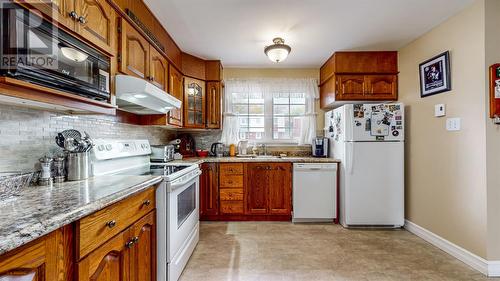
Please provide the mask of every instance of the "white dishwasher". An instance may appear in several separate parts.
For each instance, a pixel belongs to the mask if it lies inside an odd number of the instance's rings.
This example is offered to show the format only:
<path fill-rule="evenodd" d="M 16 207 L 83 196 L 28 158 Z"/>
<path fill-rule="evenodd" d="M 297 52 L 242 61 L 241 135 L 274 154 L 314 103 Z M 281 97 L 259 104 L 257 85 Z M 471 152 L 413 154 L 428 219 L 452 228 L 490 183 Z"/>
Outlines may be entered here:
<path fill-rule="evenodd" d="M 337 163 L 293 163 L 293 211 L 292 222 L 329 222 L 337 220 Z"/>

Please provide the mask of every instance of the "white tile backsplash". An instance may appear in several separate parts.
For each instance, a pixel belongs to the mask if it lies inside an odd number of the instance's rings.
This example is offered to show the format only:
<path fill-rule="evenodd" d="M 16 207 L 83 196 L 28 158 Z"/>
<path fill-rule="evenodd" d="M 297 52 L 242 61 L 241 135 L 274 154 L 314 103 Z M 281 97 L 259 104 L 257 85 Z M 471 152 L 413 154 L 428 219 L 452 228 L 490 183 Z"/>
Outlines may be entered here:
<path fill-rule="evenodd" d="M 51 154 L 60 151 L 54 140 L 57 133 L 66 129 L 76 129 L 88 132 L 92 138 L 119 138 L 130 139 L 135 138 L 142 139 L 147 138 L 151 144 L 164 144 L 174 137 L 175 132 L 163 128 L 125 124 L 117 122 L 117 118 L 113 116 L 95 115 L 71 115 L 8 105 L 0 105 L 0 172 L 9 171 L 32 170 L 39 158 L 47 153 Z"/>

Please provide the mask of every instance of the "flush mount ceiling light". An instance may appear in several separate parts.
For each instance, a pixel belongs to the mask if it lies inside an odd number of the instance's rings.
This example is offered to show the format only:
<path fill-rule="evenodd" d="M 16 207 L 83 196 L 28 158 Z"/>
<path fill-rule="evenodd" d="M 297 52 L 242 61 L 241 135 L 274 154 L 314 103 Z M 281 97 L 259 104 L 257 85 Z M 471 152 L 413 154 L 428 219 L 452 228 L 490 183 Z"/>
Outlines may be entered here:
<path fill-rule="evenodd" d="M 284 61 L 287 57 L 291 50 L 291 47 L 285 44 L 284 43 L 284 39 L 278 37 L 273 39 L 273 45 L 267 46 L 265 47 L 264 51 L 265 53 L 271 61 L 278 63 Z"/>

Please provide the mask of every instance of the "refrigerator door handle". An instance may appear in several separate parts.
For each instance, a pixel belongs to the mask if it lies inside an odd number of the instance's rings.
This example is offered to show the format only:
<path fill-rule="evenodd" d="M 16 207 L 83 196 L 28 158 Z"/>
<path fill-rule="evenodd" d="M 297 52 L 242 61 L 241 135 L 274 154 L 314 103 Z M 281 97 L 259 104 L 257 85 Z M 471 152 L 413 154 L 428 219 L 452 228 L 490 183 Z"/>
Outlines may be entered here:
<path fill-rule="evenodd" d="M 353 141 L 354 139 L 353 133 L 354 120 L 353 115 L 354 117 L 354 112 L 353 105 L 348 105 L 350 106 L 346 106 L 344 112 L 344 116 L 342 116 L 344 124 L 345 131 L 344 136 L 344 140 L 347 141 Z"/>
<path fill-rule="evenodd" d="M 354 158 L 354 154 L 353 143 L 351 142 L 347 142 L 346 145 L 347 149 L 346 154 L 346 160 L 348 164 L 347 169 L 348 174 L 352 174 L 353 167 L 354 163 L 353 164 Z"/>

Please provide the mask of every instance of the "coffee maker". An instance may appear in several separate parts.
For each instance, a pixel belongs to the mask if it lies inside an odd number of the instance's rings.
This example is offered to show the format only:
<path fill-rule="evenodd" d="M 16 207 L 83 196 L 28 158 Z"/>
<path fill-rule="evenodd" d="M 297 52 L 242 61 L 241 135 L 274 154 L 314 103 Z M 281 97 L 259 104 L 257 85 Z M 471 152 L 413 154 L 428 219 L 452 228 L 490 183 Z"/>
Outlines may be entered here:
<path fill-rule="evenodd" d="M 328 146 L 329 142 L 328 138 L 324 137 L 317 137 L 313 139 L 312 146 L 312 156 L 315 157 L 328 157 Z"/>

